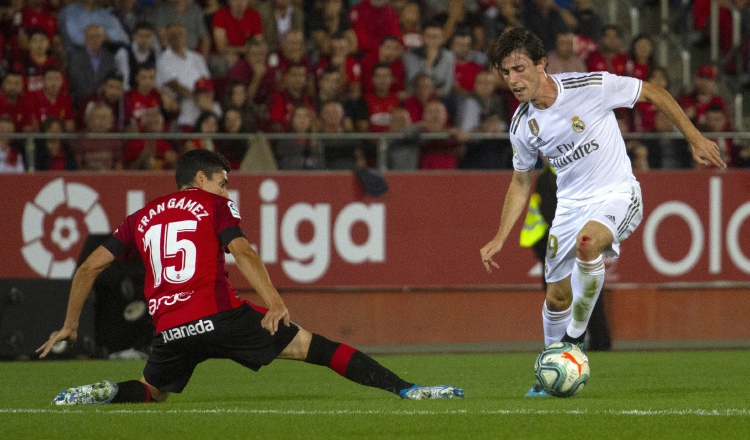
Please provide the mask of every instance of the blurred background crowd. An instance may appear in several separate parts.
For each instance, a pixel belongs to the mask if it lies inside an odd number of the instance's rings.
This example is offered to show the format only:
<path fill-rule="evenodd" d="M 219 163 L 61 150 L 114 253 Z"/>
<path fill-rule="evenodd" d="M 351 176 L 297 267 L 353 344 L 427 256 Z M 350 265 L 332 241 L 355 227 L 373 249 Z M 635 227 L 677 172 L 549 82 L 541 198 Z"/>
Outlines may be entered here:
<path fill-rule="evenodd" d="M 527 27 L 540 37 L 548 50 L 548 73 L 606 71 L 656 83 L 672 93 L 695 124 L 706 132 L 732 132 L 737 117 L 721 83 L 726 74 L 742 75 L 748 66 L 750 11 L 746 0 L 719 0 L 719 44 L 724 55 L 731 50 L 733 31 L 742 33 L 741 72 L 706 63 L 694 66 L 692 84 L 687 88 L 674 79 L 676 69 L 655 62 L 655 40 L 647 33 L 633 35 L 604 17 L 608 2 L 589 0 L 127 0 L 0 0 L 0 133 L 150 133 L 142 139 L 87 137 L 72 140 L 51 135 L 31 141 L 0 139 L 0 172 L 64 170 L 172 169 L 182 152 L 204 147 L 224 154 L 233 168 L 249 171 L 347 169 L 375 164 L 375 141 L 343 139 L 341 133 L 403 134 L 388 141 L 387 166 L 393 170 L 444 169 L 512 169 L 512 151 L 508 140 L 470 138 L 469 133 L 504 133 L 518 104 L 497 72 L 487 65 L 487 51 L 499 35 L 515 27 Z M 684 140 L 668 137 L 627 141 L 634 170 L 696 168 Z M 670 133 L 675 130 L 668 119 L 647 102 L 615 112 L 622 132 Z M 682 17 L 692 45 L 698 47 L 707 41 L 710 0 L 670 1 L 671 12 Z M 716 137 L 725 161 L 732 167 L 750 167 L 750 148 L 734 138 Z M 741 29 L 734 29 L 729 10 L 742 12 Z M 194 138 L 169 139 L 169 133 L 200 133 Z M 424 137 L 422 133 L 449 133 L 447 138 Z M 276 138 L 269 133 L 301 134 Z M 210 137 L 217 132 L 236 136 Z M 659 2 L 642 1 L 644 8 Z"/>

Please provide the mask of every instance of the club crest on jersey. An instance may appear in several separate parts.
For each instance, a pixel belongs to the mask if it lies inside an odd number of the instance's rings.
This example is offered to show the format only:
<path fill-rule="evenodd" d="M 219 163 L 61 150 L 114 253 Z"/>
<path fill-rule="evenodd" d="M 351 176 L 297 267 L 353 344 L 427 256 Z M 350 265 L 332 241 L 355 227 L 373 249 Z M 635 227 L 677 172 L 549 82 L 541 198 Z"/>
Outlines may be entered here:
<path fill-rule="evenodd" d="M 241 217 L 239 211 L 236 206 L 232 201 L 229 201 L 228 203 L 228 207 L 232 216 L 236 218 L 241 219 Z"/>
<path fill-rule="evenodd" d="M 572 126 L 573 130 L 577 133 L 580 133 L 584 131 L 585 127 L 585 123 L 578 116 L 574 116 L 572 119 Z"/>
<path fill-rule="evenodd" d="M 539 126 L 537 122 L 534 118 L 533 118 L 528 121 L 528 123 L 529 127 L 533 136 L 538 136 L 539 132 Z"/>

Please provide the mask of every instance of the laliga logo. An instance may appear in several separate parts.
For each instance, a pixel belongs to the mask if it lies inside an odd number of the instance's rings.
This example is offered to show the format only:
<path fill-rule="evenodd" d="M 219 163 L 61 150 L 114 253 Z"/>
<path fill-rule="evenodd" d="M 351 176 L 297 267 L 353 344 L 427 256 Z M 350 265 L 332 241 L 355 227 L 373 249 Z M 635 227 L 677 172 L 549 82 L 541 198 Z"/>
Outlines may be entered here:
<path fill-rule="evenodd" d="M 343 208 L 336 217 L 331 231 L 331 205 L 321 203 L 313 205 L 308 203 L 296 203 L 288 208 L 281 219 L 279 235 L 278 207 L 275 203 L 280 192 L 278 183 L 271 179 L 266 179 L 260 184 L 259 193 L 262 202 L 260 212 L 260 239 L 259 254 L 264 263 L 273 264 L 279 262 L 277 243 L 280 242 L 289 259 L 281 261 L 281 266 L 286 275 L 292 280 L 302 283 L 314 282 L 325 274 L 331 261 L 331 238 L 338 254 L 346 263 L 357 264 L 368 262 L 383 262 L 385 258 L 385 208 L 383 204 L 350 203 Z M 361 222 L 367 227 L 368 237 L 364 243 L 358 244 L 353 241 L 351 233 L 354 225 Z M 313 236 L 308 242 L 302 242 L 297 235 L 299 226 L 308 221 L 313 227 Z"/>
<path fill-rule="evenodd" d="M 105 212 L 97 201 L 99 197 L 98 193 L 88 186 L 78 183 L 65 183 L 61 177 L 50 182 L 38 193 L 33 202 L 27 202 L 24 209 L 22 221 L 22 231 L 24 246 L 21 251 L 26 262 L 35 272 L 44 277 L 62 279 L 70 278 L 76 270 L 76 259 L 72 256 L 55 260 L 55 249 L 51 250 L 44 246 L 46 216 L 54 214 L 58 208 L 82 212 L 86 229 L 80 232 L 78 221 L 70 215 L 59 215 L 54 219 L 49 238 L 62 253 L 66 253 L 84 237 L 90 234 L 110 233 L 109 223 Z"/>

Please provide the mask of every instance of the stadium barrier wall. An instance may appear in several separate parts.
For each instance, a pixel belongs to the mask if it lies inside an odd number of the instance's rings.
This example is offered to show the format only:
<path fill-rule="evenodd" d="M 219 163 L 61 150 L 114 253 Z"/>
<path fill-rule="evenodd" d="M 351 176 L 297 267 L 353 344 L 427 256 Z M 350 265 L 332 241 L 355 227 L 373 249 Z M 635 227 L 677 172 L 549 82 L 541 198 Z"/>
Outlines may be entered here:
<path fill-rule="evenodd" d="M 540 319 L 539 266 L 530 250 L 518 246 L 519 222 L 496 260 L 502 268 L 486 274 L 477 251 L 491 238 L 497 227 L 501 207 L 511 172 L 448 172 L 384 173 L 391 190 L 380 198 L 367 197 L 352 173 L 313 173 L 280 173 L 257 175 L 230 174 L 230 196 L 239 206 L 246 235 L 259 252 L 275 285 L 283 292 L 297 320 L 306 325 L 331 325 L 321 330 L 346 341 L 367 345 L 398 344 L 487 343 L 532 344 L 541 339 Z M 740 319 L 725 319 L 727 323 L 745 322 L 748 313 L 742 314 L 750 278 L 750 171 L 734 170 L 726 172 L 704 171 L 649 172 L 638 176 L 643 192 L 644 220 L 634 234 L 623 243 L 621 259 L 608 267 L 607 285 L 614 289 L 608 306 L 614 339 L 624 341 L 712 340 L 714 345 L 738 343 L 750 337 L 712 317 L 685 316 L 689 310 L 721 310 Z M 173 173 L 51 173 L 0 176 L 0 193 L 4 211 L 0 219 L 0 245 L 4 251 L 0 279 L 70 279 L 87 234 L 111 233 L 124 216 L 142 207 L 149 200 L 174 191 Z M 230 281 L 240 290 L 248 287 L 230 260 Z M 703 330 L 690 333 L 683 322 L 691 322 Z M 478 340 L 465 332 L 492 335 L 488 340 Z"/>

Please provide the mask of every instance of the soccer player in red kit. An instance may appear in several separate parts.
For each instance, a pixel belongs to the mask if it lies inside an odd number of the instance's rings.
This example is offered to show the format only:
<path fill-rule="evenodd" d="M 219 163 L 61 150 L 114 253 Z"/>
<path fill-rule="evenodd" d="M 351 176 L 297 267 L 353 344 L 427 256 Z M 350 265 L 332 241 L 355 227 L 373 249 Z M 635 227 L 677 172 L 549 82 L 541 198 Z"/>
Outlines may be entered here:
<path fill-rule="evenodd" d="M 146 268 L 144 293 L 156 328 L 150 354 L 141 379 L 119 382 L 104 381 L 72 388 L 60 393 L 52 402 L 57 405 L 162 402 L 173 392 L 181 393 L 198 364 L 210 358 L 228 358 L 255 371 L 277 358 L 302 361 L 328 367 L 352 381 L 392 392 L 405 399 L 460 398 L 465 395 L 462 389 L 449 386 L 422 387 L 405 381 L 359 350 L 308 332 L 292 322 L 284 302 L 272 284 L 259 257 L 246 240 L 240 225 L 240 214 L 234 203 L 227 198 L 227 174 L 230 166 L 223 157 L 203 148 L 186 152 L 180 159 L 176 173 L 177 192 L 157 198 L 126 218 L 109 240 L 95 250 L 78 269 L 73 279 L 65 322 L 62 328 L 37 350 L 43 359 L 58 341 L 75 341 L 81 310 L 96 277 L 131 245 L 136 245 Z M 231 252 L 241 273 L 263 300 L 267 309 L 243 301 L 227 281 L 224 252 Z"/>

